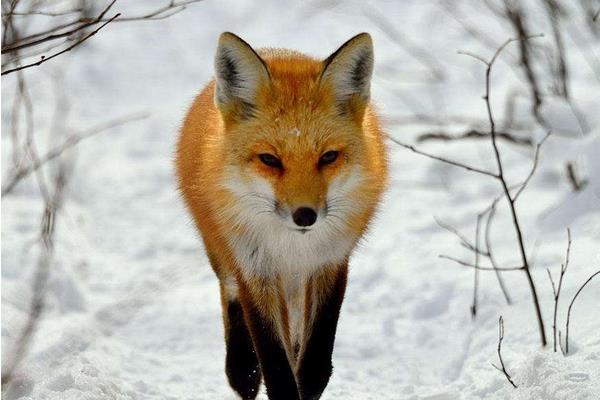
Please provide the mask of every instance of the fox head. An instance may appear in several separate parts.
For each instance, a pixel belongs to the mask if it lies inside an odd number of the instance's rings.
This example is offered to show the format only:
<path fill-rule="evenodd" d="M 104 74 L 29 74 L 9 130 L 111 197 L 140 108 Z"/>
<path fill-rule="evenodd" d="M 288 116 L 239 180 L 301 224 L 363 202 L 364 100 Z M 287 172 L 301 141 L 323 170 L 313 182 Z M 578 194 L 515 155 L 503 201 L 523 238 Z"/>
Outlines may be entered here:
<path fill-rule="evenodd" d="M 222 33 L 215 57 L 215 81 L 214 100 L 223 124 L 226 171 L 222 181 L 235 198 L 230 217 L 243 232 L 237 239 L 256 243 L 257 251 L 280 252 L 309 264 L 335 263 L 346 256 L 366 226 L 382 188 L 384 176 L 382 155 L 374 142 L 375 131 L 379 129 L 376 118 L 369 118 L 370 83 L 373 69 L 373 47 L 370 35 L 364 32 L 352 38 L 325 60 L 317 60 L 293 51 L 270 49 L 256 51 L 234 34 Z"/>

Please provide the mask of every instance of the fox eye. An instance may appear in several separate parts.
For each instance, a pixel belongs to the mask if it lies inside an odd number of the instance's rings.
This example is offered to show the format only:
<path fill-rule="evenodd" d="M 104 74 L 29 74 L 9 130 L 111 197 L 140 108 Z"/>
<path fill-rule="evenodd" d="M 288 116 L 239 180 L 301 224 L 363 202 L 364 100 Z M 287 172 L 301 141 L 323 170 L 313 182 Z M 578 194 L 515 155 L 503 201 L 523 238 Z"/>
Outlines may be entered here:
<path fill-rule="evenodd" d="M 319 167 L 321 167 L 332 163 L 337 159 L 339 152 L 337 151 L 327 151 L 327 152 L 323 154 L 320 158 L 318 162 Z"/>
<path fill-rule="evenodd" d="M 283 167 L 282 163 L 281 163 L 280 159 L 273 155 L 268 153 L 262 153 L 264 154 L 259 154 L 259 157 L 262 162 L 266 165 L 273 168 L 282 169 Z"/>

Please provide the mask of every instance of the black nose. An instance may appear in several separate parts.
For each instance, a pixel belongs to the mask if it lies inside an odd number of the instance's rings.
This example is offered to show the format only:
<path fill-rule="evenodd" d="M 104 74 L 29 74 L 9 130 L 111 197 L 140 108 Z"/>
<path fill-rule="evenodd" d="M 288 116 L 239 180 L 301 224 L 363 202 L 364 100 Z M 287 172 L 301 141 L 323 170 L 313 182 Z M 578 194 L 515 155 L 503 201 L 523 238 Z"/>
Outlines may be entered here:
<path fill-rule="evenodd" d="M 314 224 L 317 218 L 316 212 L 312 208 L 304 207 L 300 207 L 295 210 L 292 216 L 295 223 L 299 226 L 305 227 L 310 226 Z"/>

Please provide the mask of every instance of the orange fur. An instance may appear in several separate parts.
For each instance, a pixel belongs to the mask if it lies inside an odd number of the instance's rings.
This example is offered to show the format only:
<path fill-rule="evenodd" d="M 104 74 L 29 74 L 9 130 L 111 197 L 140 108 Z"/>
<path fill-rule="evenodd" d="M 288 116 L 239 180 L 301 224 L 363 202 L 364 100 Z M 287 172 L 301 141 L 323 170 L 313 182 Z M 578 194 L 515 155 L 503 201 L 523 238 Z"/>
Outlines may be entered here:
<path fill-rule="evenodd" d="M 243 236 L 249 228 L 239 224 L 230 215 L 230 210 L 239 200 L 226 186 L 230 166 L 235 166 L 242 180 L 254 175 L 269 183 L 278 204 L 291 209 L 301 206 L 308 206 L 320 209 L 326 205 L 328 189 L 336 178 L 350 175 L 354 168 L 360 168 L 362 178 L 358 186 L 343 200 L 360 204 L 345 222 L 344 235 L 351 239 L 353 247 L 365 231 L 383 191 L 387 180 L 387 163 L 382 130 L 373 106 L 357 97 L 349 100 L 347 114 L 339 113 L 333 83 L 321 81 L 325 63 L 297 52 L 287 50 L 265 49 L 258 52 L 268 70 L 271 84 L 262 84 L 257 88 L 254 107 L 256 116 L 243 119 L 242 104 L 234 102 L 219 106 L 215 104 L 216 83 L 212 80 L 196 98 L 184 121 L 177 147 L 176 166 L 180 190 L 201 235 L 212 266 L 221 282 L 223 309 L 229 295 L 256 303 L 263 315 L 281 329 L 288 356 L 293 357 L 287 301 L 293 297 L 286 293 L 286 283 L 281 276 L 269 277 L 247 274 L 243 270 L 228 239 L 234 234 Z M 313 319 L 311 312 L 334 279 L 325 265 L 321 271 L 303 279 L 297 290 L 304 298 L 300 325 L 307 329 Z M 262 153 L 276 154 L 285 166 L 284 171 L 265 166 L 257 156 Z M 325 168 L 317 168 L 319 157 L 325 152 L 332 149 L 340 152 L 337 160 Z M 233 289 L 222 283 L 228 278 L 238 283 L 239 293 L 227 293 Z"/>

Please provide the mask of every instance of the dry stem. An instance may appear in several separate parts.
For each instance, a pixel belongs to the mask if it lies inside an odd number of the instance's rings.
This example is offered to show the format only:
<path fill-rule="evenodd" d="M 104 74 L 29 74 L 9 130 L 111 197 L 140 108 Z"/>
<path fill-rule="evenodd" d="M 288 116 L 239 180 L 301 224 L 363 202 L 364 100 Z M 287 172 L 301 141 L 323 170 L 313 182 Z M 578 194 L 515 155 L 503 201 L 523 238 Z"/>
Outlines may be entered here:
<path fill-rule="evenodd" d="M 501 354 L 501 350 L 502 342 L 504 338 L 504 327 L 503 318 L 501 315 L 499 318 L 499 338 L 498 342 L 497 351 L 499 359 L 501 366 L 501 368 L 493 364 L 492 365 L 493 367 L 502 372 L 512 386 L 516 389 L 519 387 L 515 384 L 510 375 L 507 371 Z"/>
<path fill-rule="evenodd" d="M 565 345 L 565 353 L 568 354 L 569 350 L 569 333 L 570 319 L 572 307 L 576 299 L 579 295 L 585 286 L 596 276 L 600 274 L 600 270 L 590 276 L 583 284 L 578 290 L 570 303 L 568 309 L 566 326 Z"/>
<path fill-rule="evenodd" d="M 561 291 L 563 279 L 569 264 L 571 244 L 571 234 L 570 229 L 567 229 L 568 243 L 566 253 L 565 262 L 561 266 L 560 277 L 559 275 L 558 285 L 555 285 L 554 281 L 551 274 L 550 269 L 546 269 L 552 286 L 554 299 L 553 326 L 553 348 L 554 352 L 557 352 L 557 314 L 559 299 Z"/>

